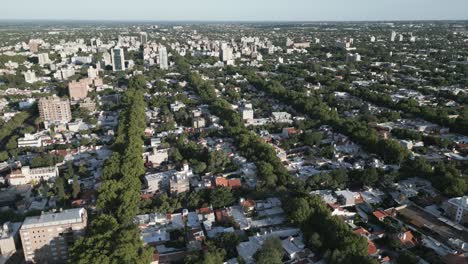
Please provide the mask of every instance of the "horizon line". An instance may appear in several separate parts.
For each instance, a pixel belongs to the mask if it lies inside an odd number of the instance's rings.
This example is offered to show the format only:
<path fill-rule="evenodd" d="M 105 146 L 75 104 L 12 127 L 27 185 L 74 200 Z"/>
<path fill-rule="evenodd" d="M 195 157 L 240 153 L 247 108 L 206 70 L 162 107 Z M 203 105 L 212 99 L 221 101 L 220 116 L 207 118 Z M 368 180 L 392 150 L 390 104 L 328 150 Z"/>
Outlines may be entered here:
<path fill-rule="evenodd" d="M 0 22 L 35 22 L 39 21 L 42 22 L 122 22 L 129 23 L 133 22 L 154 23 L 154 22 L 161 23 L 187 23 L 191 22 L 200 23 L 271 23 L 328 23 L 332 22 L 335 23 L 358 22 L 380 22 L 384 23 L 393 22 L 467 22 L 468 18 L 458 19 L 385 19 L 355 20 L 352 19 L 348 20 L 250 20 L 246 19 L 232 20 L 216 20 L 218 19 L 206 20 L 197 19 L 181 20 L 177 19 L 171 20 L 131 19 L 72 19 L 56 18 L 58 19 L 50 18 L 24 18 L 4 19 L 0 18 Z"/>

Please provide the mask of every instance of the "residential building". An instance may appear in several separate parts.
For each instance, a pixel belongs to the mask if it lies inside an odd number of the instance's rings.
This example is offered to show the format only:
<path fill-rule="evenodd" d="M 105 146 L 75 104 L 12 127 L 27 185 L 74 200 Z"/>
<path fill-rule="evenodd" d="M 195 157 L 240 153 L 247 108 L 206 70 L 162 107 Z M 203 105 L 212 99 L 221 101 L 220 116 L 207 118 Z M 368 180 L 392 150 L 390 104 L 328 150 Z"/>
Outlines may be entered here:
<path fill-rule="evenodd" d="M 462 196 L 464 197 L 459 197 L 450 199 L 447 201 L 446 210 L 445 210 L 447 215 L 456 222 L 462 224 L 467 224 L 468 222 L 468 196 Z"/>
<path fill-rule="evenodd" d="M 207 125 L 206 124 L 205 118 L 201 117 L 197 117 L 193 118 L 193 128 L 200 129 L 198 128 L 203 128 Z"/>
<path fill-rule="evenodd" d="M 392 31 L 391 34 L 391 39 L 390 37 L 391 42 L 394 42 L 396 38 L 397 34 L 395 31 Z"/>
<path fill-rule="evenodd" d="M 159 64 L 161 69 L 166 70 L 168 69 L 168 57 L 167 48 L 165 46 L 161 46 L 160 48 L 159 46 Z"/>
<path fill-rule="evenodd" d="M 153 193 L 158 192 L 165 191 L 168 189 L 169 185 L 169 180 L 171 176 L 171 175 L 176 171 L 173 170 L 164 172 L 156 173 L 151 173 L 144 176 L 144 180 L 146 184 L 148 193 Z"/>
<path fill-rule="evenodd" d="M 111 50 L 111 58 L 113 71 L 121 71 L 125 70 L 125 63 L 124 52 L 123 48 L 117 47 L 117 46 L 112 49 Z"/>
<path fill-rule="evenodd" d="M 90 98 L 86 98 L 82 101 L 81 101 L 79 105 L 81 109 L 82 108 L 86 109 L 90 112 L 92 112 L 96 111 L 96 103 Z"/>
<path fill-rule="evenodd" d="M 35 72 L 34 72 L 30 70 L 27 70 L 29 71 L 23 73 L 24 77 L 26 82 L 31 84 L 37 82 L 37 80 Z"/>
<path fill-rule="evenodd" d="M 5 222 L 0 228 L 0 263 L 5 263 L 2 261 L 7 261 L 16 251 L 16 244 L 18 244 L 19 240 L 19 236 L 18 232 L 20 227 L 21 227 L 21 223 L 17 223 Z"/>
<path fill-rule="evenodd" d="M 68 84 L 68 88 L 70 97 L 72 100 L 77 100 L 86 98 L 88 93 L 88 81 L 87 79 L 83 79 L 79 81 L 73 81 Z"/>
<path fill-rule="evenodd" d="M 143 45 L 147 44 L 148 40 L 148 34 L 145 32 L 140 32 L 140 41 L 142 45 Z"/>
<path fill-rule="evenodd" d="M 18 148 L 29 147 L 42 147 L 42 138 L 39 136 L 34 135 L 30 134 L 25 134 L 23 138 L 18 138 Z"/>
<path fill-rule="evenodd" d="M 69 122 L 72 118 L 70 106 L 70 101 L 67 99 L 62 99 L 53 95 L 52 97 L 41 98 L 38 103 L 39 112 L 40 116 L 45 123 L 65 123 Z"/>
<path fill-rule="evenodd" d="M 190 187 L 190 183 L 189 181 L 193 174 L 192 170 L 189 168 L 188 164 L 185 163 L 182 169 L 183 170 L 177 171 L 171 176 L 170 181 L 170 191 L 172 195 L 174 195 L 188 191 Z"/>
<path fill-rule="evenodd" d="M 88 78 L 93 79 L 95 79 L 99 77 L 99 70 L 94 68 L 94 66 L 93 68 L 92 66 L 88 68 L 87 72 Z"/>
<path fill-rule="evenodd" d="M 233 60 L 234 56 L 233 57 L 233 52 L 232 48 L 228 47 L 229 46 L 225 43 L 224 43 L 221 45 L 220 56 L 221 61 L 225 62 L 229 64 L 229 62 Z"/>
<path fill-rule="evenodd" d="M 7 175 L 7 179 L 10 185 L 21 185 L 38 182 L 41 180 L 45 180 L 46 181 L 50 179 L 54 179 L 59 176 L 59 171 L 57 166 L 45 167 L 35 168 L 31 168 L 28 166 L 24 166 L 20 169 L 14 171 Z"/>
<path fill-rule="evenodd" d="M 29 49 L 31 53 L 38 53 L 39 44 L 38 42 L 34 40 L 30 40 L 29 43 Z"/>
<path fill-rule="evenodd" d="M 347 55 L 346 61 L 349 62 L 360 62 L 361 60 L 361 55 L 358 53 L 353 53 L 355 54 L 349 53 Z"/>
<path fill-rule="evenodd" d="M 85 208 L 77 208 L 65 210 L 57 213 L 44 213 L 39 216 L 27 217 L 24 221 L 20 231 L 20 235 L 23 247 L 24 255 L 26 261 L 38 263 L 65 263 L 68 258 L 68 249 L 79 236 L 83 234 L 87 224 L 87 213 Z"/>
<path fill-rule="evenodd" d="M 40 53 L 42 54 L 38 54 L 38 61 L 39 65 L 44 66 L 42 65 L 48 64 L 52 63 L 51 62 L 49 58 L 49 54 L 47 53 Z"/>
<path fill-rule="evenodd" d="M 247 103 L 240 108 L 240 112 L 243 120 L 247 121 L 255 119 L 254 118 L 254 111 L 252 105 L 253 104 Z"/>

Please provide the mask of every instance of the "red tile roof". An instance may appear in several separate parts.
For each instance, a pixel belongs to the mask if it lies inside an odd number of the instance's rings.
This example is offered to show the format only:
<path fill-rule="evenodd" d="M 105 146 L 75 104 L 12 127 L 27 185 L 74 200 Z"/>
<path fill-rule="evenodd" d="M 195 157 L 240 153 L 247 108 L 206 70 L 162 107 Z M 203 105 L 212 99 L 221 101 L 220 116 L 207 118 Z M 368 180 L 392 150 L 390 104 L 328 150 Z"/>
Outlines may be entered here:
<path fill-rule="evenodd" d="M 387 215 L 385 212 L 379 211 L 374 211 L 373 214 L 374 216 L 380 220 L 381 219 L 383 219 L 388 216 Z"/>
<path fill-rule="evenodd" d="M 368 254 L 371 255 L 375 255 L 378 251 L 377 247 L 376 246 L 373 242 L 369 240 L 368 243 Z"/>
<path fill-rule="evenodd" d="M 233 178 L 235 179 L 229 179 L 228 183 L 229 187 L 234 188 L 236 188 L 241 187 L 242 183 L 241 185 L 241 180 L 237 178 Z"/>
<path fill-rule="evenodd" d="M 226 178 L 222 177 L 216 177 L 215 181 L 215 185 L 218 186 L 228 187 L 228 180 Z"/>

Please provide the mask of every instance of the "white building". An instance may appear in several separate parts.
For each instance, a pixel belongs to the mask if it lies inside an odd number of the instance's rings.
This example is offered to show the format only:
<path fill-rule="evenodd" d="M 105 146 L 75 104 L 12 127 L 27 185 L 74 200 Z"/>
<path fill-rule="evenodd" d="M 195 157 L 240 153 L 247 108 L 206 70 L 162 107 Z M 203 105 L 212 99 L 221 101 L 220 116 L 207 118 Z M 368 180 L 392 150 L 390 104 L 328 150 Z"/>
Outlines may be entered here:
<path fill-rule="evenodd" d="M 31 169 L 29 166 L 25 166 L 18 170 L 14 171 L 6 177 L 10 185 L 22 185 L 40 181 L 41 180 L 46 180 L 53 179 L 59 176 L 59 171 L 57 166 L 46 167 L 36 168 Z"/>
<path fill-rule="evenodd" d="M 42 65 L 48 64 L 52 63 L 51 62 L 49 58 L 49 54 L 47 53 L 40 53 L 42 54 L 38 54 L 38 61 L 39 65 L 44 66 Z"/>
<path fill-rule="evenodd" d="M 222 61 L 227 63 L 233 60 L 233 52 L 232 48 L 228 47 L 229 46 L 225 43 L 224 42 L 221 46 L 220 55 L 221 62 Z"/>
<path fill-rule="evenodd" d="M 391 33 L 391 37 L 390 39 L 393 43 L 395 40 L 397 35 L 395 31 L 393 31 Z"/>
<path fill-rule="evenodd" d="M 459 197 L 453 198 L 448 200 L 446 210 L 446 214 L 456 222 L 459 223 L 464 224 L 468 223 L 468 196 L 463 196 L 465 197 Z"/>
<path fill-rule="evenodd" d="M 253 104 L 247 103 L 243 105 L 244 106 L 240 108 L 240 112 L 243 120 L 247 121 L 255 119 L 254 118 L 254 111 L 252 105 Z"/>
<path fill-rule="evenodd" d="M 168 69 L 168 57 L 167 48 L 165 46 L 161 46 L 160 48 L 159 46 L 159 64 L 161 69 L 166 70 Z"/>
<path fill-rule="evenodd" d="M 361 55 L 358 53 L 353 53 L 355 54 L 349 53 L 347 55 L 346 61 L 349 62 L 360 62 L 361 60 Z"/>
<path fill-rule="evenodd" d="M 26 82 L 31 84 L 37 82 L 37 80 L 35 72 L 34 72 L 30 70 L 27 70 L 29 71 L 23 73 Z"/>
<path fill-rule="evenodd" d="M 151 162 L 153 165 L 154 166 L 158 166 L 162 163 L 168 160 L 169 149 L 159 149 L 153 148 L 153 149 L 151 152 L 145 153 L 145 155 L 147 162 Z"/>
<path fill-rule="evenodd" d="M 40 136 L 29 134 L 25 134 L 23 138 L 18 138 L 18 148 L 29 147 L 42 147 L 42 139 Z"/>
<path fill-rule="evenodd" d="M 272 121 L 278 123 L 291 123 L 292 121 L 292 115 L 286 112 L 272 112 Z"/>
<path fill-rule="evenodd" d="M 171 171 L 162 172 L 158 173 L 148 174 L 144 176 L 144 180 L 148 188 L 147 187 L 147 192 L 152 193 L 160 191 L 166 191 L 169 186 L 169 180 L 171 176 L 175 171 L 176 170 L 169 170 Z"/>
<path fill-rule="evenodd" d="M 16 245 L 19 239 L 18 231 L 21 226 L 21 223 L 16 223 L 6 222 L 0 228 L 0 263 L 6 263 L 6 262 L 16 251 Z"/>
<path fill-rule="evenodd" d="M 99 75 L 99 73 L 98 69 L 93 69 L 95 68 L 91 66 L 91 67 L 88 68 L 87 72 L 88 78 L 92 79 L 96 79 Z"/>

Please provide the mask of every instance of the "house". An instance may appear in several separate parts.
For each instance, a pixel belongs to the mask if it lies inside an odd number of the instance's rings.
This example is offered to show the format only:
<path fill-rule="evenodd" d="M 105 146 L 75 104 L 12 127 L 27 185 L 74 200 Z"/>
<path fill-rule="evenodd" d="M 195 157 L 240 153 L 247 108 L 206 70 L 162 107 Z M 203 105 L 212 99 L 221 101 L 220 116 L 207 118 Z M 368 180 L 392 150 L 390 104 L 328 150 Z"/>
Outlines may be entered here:
<path fill-rule="evenodd" d="M 383 212 L 385 211 L 378 210 L 376 212 L 375 210 L 372 214 L 380 221 L 383 222 L 386 217 L 388 216 L 387 213 Z"/>
<path fill-rule="evenodd" d="M 216 177 L 215 180 L 215 185 L 218 187 L 226 187 L 231 189 L 232 188 L 237 188 L 241 187 L 241 180 L 237 178 L 229 179 L 227 179 L 223 177 Z"/>
<path fill-rule="evenodd" d="M 144 154 L 146 161 L 147 162 L 151 163 L 152 166 L 158 166 L 162 163 L 168 160 L 169 156 L 169 149 L 159 149 L 153 148 L 151 152 L 148 152 Z"/>
<path fill-rule="evenodd" d="M 336 191 L 335 194 L 337 195 L 338 199 L 337 199 L 340 204 L 344 207 L 353 206 L 357 204 L 357 203 L 361 203 L 364 201 L 363 200 L 360 194 L 356 192 L 353 192 L 348 190 L 345 190 L 341 191 Z"/>
<path fill-rule="evenodd" d="M 397 235 L 399 240 L 405 247 L 410 248 L 415 246 L 417 241 L 416 240 L 413 235 L 411 231 L 407 230 L 409 231 L 403 232 L 402 232 Z"/>

